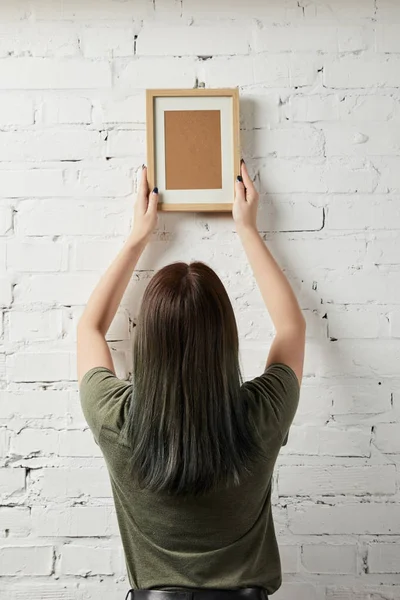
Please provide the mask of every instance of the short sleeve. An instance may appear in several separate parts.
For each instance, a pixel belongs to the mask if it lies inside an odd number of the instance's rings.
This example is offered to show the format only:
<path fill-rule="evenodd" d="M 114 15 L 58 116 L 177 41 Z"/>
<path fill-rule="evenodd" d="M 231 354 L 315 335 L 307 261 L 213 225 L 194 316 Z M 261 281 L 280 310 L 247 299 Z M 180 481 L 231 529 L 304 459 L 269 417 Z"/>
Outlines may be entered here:
<path fill-rule="evenodd" d="M 81 405 L 84 416 L 93 434 L 96 443 L 98 444 L 101 430 L 103 426 L 110 428 L 118 432 L 121 430 L 125 420 L 127 410 L 131 397 L 132 389 L 132 385 L 127 381 L 119 379 L 112 371 L 105 367 L 94 367 L 86 372 L 80 382 L 79 391 Z"/>
<path fill-rule="evenodd" d="M 272 438 L 278 434 L 281 441 L 281 445 L 285 445 L 288 440 L 289 430 L 298 407 L 300 392 L 300 386 L 296 375 L 292 369 L 287 365 L 279 363 L 270 364 L 263 374 L 249 381 L 244 384 L 251 393 L 257 414 L 256 418 L 262 431 L 262 435 Z"/>

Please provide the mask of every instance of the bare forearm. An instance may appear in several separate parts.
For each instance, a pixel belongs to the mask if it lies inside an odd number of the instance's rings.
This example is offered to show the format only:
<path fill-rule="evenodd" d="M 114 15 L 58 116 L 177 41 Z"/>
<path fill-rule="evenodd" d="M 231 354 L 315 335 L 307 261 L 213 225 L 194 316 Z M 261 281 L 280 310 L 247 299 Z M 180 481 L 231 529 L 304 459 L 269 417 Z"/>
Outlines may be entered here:
<path fill-rule="evenodd" d="M 98 330 L 104 335 L 106 334 L 119 306 L 122 298 L 136 265 L 145 246 L 143 241 L 132 238 L 128 238 L 118 254 L 106 271 L 95 288 L 91 295 L 83 313 L 80 318 L 78 326 L 89 325 Z"/>
<path fill-rule="evenodd" d="M 260 291 L 275 328 L 277 332 L 285 331 L 294 327 L 304 327 L 304 318 L 295 295 L 289 282 L 262 239 L 258 232 L 255 228 L 244 228 L 238 230 L 239 235 Z"/>

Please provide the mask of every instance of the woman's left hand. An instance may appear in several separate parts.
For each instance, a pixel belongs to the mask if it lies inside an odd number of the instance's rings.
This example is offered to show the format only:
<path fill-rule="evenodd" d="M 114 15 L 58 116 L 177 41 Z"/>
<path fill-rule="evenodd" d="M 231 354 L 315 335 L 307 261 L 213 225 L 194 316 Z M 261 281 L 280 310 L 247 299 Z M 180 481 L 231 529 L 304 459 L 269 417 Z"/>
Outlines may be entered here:
<path fill-rule="evenodd" d="M 143 242 L 147 242 L 156 226 L 158 216 L 157 212 L 158 196 L 158 190 L 156 187 L 150 194 L 147 179 L 147 167 L 143 166 L 142 168 L 138 191 L 134 209 L 134 220 L 132 230 L 130 236 L 134 241 Z"/>

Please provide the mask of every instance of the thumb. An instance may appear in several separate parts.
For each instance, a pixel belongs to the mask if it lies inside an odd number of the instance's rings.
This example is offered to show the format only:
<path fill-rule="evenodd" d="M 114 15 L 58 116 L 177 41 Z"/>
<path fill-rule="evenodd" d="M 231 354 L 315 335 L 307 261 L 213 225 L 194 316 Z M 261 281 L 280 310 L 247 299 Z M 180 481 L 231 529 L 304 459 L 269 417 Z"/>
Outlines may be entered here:
<path fill-rule="evenodd" d="M 245 200 L 245 188 L 241 176 L 236 177 L 235 186 L 235 200 Z"/>

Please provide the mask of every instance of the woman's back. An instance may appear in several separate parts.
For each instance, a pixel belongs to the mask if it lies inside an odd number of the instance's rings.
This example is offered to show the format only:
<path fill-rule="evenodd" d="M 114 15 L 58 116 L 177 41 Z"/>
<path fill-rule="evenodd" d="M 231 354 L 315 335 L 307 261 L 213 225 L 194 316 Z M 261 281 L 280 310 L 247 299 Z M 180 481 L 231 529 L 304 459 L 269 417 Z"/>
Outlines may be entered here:
<path fill-rule="evenodd" d="M 230 588 L 260 585 L 271 595 L 281 585 L 281 567 L 271 511 L 271 495 L 272 473 L 279 450 L 284 442 L 297 407 L 299 396 L 299 383 L 292 369 L 285 365 L 276 364 L 270 366 L 263 375 L 243 384 L 241 391 L 242 398 L 262 438 L 266 458 L 255 464 L 253 473 L 245 476 L 239 485 L 226 487 L 222 484 L 212 491 L 201 496 L 179 495 L 142 489 L 130 478 L 129 461 L 132 451 L 126 436 L 126 426 L 133 389 L 132 383 L 118 379 L 109 369 L 96 367 L 87 372 L 81 381 L 80 394 L 83 411 L 107 463 L 130 582 L 133 588 L 200 587 L 207 581 L 207 587 Z"/>
<path fill-rule="evenodd" d="M 243 588 L 258 600 L 263 589 L 269 595 L 281 586 L 281 568 L 271 509 L 272 472 L 281 446 L 285 443 L 298 404 L 304 357 L 305 321 L 291 287 L 257 231 L 256 222 L 258 195 L 243 164 L 244 182 L 238 177 L 233 213 L 238 233 L 276 331 L 263 374 L 243 384 L 239 366 L 239 338 L 233 309 L 226 290 L 215 272 L 203 263 L 173 263 L 156 272 L 147 285 L 136 321 L 133 349 L 132 383 L 117 379 L 105 336 L 136 263 L 154 227 L 157 216 L 156 191 L 148 197 L 146 174 L 143 170 L 132 235 L 93 295 L 78 326 L 78 375 L 83 412 L 107 463 L 130 584 L 134 589 L 149 590 L 157 588 L 211 588 L 211 598 L 215 590 Z"/>

